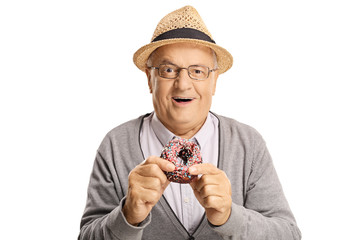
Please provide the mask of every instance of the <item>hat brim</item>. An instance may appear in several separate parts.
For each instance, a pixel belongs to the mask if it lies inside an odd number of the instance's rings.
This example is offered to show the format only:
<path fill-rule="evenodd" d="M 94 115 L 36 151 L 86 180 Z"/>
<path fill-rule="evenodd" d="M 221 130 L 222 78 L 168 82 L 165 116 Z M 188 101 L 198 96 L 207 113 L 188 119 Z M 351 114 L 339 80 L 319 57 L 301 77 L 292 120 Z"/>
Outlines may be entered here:
<path fill-rule="evenodd" d="M 233 58 L 231 54 L 225 49 L 213 43 L 201 40 L 196 39 L 182 38 L 175 38 L 171 39 L 167 39 L 153 42 L 142 47 L 136 51 L 133 57 L 134 64 L 143 72 L 147 68 L 146 64 L 151 53 L 161 46 L 177 43 L 192 43 L 197 44 L 208 47 L 214 50 L 215 54 L 216 54 L 219 72 L 219 74 L 223 73 L 230 69 L 233 63 Z"/>

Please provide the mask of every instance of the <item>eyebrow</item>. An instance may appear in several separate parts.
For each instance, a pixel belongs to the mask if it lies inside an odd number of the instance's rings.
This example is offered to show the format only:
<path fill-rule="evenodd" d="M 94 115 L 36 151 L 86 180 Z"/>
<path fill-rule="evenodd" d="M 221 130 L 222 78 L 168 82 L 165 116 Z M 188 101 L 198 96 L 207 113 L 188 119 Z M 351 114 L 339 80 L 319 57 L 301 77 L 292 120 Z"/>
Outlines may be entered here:
<path fill-rule="evenodd" d="M 181 68 L 180 66 L 170 61 L 170 60 L 165 59 L 163 60 L 159 63 L 159 65 L 162 64 L 166 64 L 173 65 L 179 68 Z M 199 64 L 193 64 L 191 65 L 188 66 L 205 66 L 207 65 Z"/>
<path fill-rule="evenodd" d="M 180 66 L 174 63 L 170 60 L 166 58 L 162 60 L 159 62 L 159 66 L 161 64 L 170 64 L 175 66 L 179 68 L 180 68 Z M 207 65 L 201 64 L 193 64 L 190 66 L 205 66 Z"/>
<path fill-rule="evenodd" d="M 167 59 L 163 59 L 160 63 L 161 64 L 169 64 L 174 65 L 178 67 L 180 67 L 178 65 L 174 63 Z"/>

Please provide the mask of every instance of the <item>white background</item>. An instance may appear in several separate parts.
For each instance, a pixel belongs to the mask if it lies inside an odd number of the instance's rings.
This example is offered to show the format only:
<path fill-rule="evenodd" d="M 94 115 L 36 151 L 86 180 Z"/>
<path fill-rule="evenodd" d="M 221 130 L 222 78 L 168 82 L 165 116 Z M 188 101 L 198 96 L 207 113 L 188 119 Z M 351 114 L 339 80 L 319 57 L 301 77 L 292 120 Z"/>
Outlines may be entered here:
<path fill-rule="evenodd" d="M 86 198 L 86 190 L 96 150 L 106 133 L 121 123 L 152 111 L 151 96 L 147 88 L 145 74 L 138 70 L 132 62 L 132 55 L 139 48 L 149 42 L 158 21 L 169 12 L 188 4 L 196 7 L 217 43 L 230 51 L 234 58 L 233 68 L 219 78 L 217 92 L 213 100 L 212 111 L 254 126 L 266 140 L 285 192 L 305 240 L 334 239 L 358 239 L 360 206 L 359 188 L 360 134 L 359 97 L 360 65 L 360 10 L 358 1 L 341 0 L 265 1 L 34 1 L 8 1 L 0 2 L 0 95 L 1 117 L 0 133 L 1 239 L 76 239 Z"/>

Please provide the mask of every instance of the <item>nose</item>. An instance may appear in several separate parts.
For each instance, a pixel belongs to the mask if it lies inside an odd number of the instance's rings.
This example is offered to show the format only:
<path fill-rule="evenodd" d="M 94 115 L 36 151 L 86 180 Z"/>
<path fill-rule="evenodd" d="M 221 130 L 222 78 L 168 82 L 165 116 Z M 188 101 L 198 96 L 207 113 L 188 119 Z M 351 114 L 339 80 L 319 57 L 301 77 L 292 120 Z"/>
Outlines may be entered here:
<path fill-rule="evenodd" d="M 189 76 L 187 70 L 188 69 L 183 68 L 179 70 L 179 74 L 178 77 L 175 82 L 175 87 L 179 89 L 180 90 L 187 90 L 191 89 L 193 85 L 193 81 L 192 80 Z"/>

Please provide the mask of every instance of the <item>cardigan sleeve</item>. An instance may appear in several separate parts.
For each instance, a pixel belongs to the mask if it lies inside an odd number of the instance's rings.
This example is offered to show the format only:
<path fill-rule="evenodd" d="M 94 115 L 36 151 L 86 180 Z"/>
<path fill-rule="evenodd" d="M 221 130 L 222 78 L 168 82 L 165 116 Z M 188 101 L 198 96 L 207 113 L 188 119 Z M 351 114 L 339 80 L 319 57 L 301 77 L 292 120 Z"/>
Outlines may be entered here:
<path fill-rule="evenodd" d="M 251 169 L 246 188 L 245 197 L 243 206 L 232 203 L 232 209 L 231 214 L 227 222 L 221 226 L 209 226 L 215 231 L 222 235 L 224 239 L 261 240 L 274 240 L 301 240 L 301 233 L 297 226 L 296 222 L 285 197 L 271 158 L 263 139 L 255 148 Z"/>
<path fill-rule="evenodd" d="M 142 237 L 143 229 L 151 222 L 151 214 L 137 227 L 133 226 L 127 222 L 122 212 L 122 207 L 126 199 L 126 195 L 120 199 L 115 189 L 115 184 L 110 170 L 111 168 L 98 151 L 95 161 L 89 183 L 87 201 L 84 213 L 82 217 L 80 234 L 78 238 L 80 240 L 104 240 L 141 239 Z"/>

